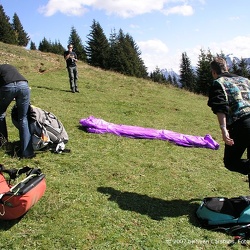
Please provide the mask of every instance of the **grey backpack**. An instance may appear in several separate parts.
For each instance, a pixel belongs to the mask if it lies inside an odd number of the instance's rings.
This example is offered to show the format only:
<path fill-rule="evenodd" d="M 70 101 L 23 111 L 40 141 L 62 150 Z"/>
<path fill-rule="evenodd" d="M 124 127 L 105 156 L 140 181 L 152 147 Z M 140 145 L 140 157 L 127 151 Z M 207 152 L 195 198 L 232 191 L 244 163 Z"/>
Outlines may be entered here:
<path fill-rule="evenodd" d="M 69 139 L 68 135 L 63 125 L 59 119 L 52 113 L 35 106 L 31 105 L 30 104 L 28 116 L 30 131 L 32 135 L 32 142 L 34 150 L 40 150 L 46 147 L 48 147 L 55 152 L 60 153 L 65 150 L 65 145 Z M 18 114 L 16 104 L 12 109 L 11 115 L 13 124 L 18 128 Z"/>

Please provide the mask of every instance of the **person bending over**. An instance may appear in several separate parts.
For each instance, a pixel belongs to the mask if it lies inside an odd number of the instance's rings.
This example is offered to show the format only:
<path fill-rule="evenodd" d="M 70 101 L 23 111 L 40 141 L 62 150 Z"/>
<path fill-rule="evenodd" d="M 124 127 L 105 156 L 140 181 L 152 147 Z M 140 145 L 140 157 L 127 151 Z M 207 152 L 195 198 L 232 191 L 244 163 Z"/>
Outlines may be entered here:
<path fill-rule="evenodd" d="M 11 102 L 15 99 L 16 104 L 18 111 L 18 116 L 19 134 L 21 146 L 21 158 L 31 158 L 35 156 L 33 149 L 29 128 L 27 115 L 30 102 L 30 89 L 28 85 L 28 82 L 24 76 L 22 76 L 14 66 L 7 64 L 1 64 L 0 67 L 0 139 L 1 137 L 0 144 L 1 146 L 8 142 L 8 135 L 6 121 L 6 111 Z"/>
<path fill-rule="evenodd" d="M 208 105 L 217 116 L 222 135 L 223 141 L 225 142 L 224 157 L 224 165 L 228 170 L 237 172 L 246 175 L 250 173 L 250 163 L 249 159 L 250 155 L 250 83 L 249 79 L 236 75 L 228 73 L 228 68 L 225 60 L 220 57 L 215 57 L 211 63 L 211 72 L 214 80 L 209 92 Z M 242 155 L 247 149 L 247 159 L 242 159 Z"/>

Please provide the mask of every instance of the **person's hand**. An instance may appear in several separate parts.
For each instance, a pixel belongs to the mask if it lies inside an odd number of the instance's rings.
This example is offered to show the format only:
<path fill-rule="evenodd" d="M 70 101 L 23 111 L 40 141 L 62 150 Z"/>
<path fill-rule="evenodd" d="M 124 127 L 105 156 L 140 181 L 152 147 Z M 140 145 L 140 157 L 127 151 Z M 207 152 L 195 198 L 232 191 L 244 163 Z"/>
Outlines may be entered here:
<path fill-rule="evenodd" d="M 222 128 L 221 130 L 222 132 L 222 136 L 223 140 L 225 143 L 226 144 L 230 146 L 234 145 L 234 140 L 230 138 L 230 136 L 228 130 L 226 128 Z"/>

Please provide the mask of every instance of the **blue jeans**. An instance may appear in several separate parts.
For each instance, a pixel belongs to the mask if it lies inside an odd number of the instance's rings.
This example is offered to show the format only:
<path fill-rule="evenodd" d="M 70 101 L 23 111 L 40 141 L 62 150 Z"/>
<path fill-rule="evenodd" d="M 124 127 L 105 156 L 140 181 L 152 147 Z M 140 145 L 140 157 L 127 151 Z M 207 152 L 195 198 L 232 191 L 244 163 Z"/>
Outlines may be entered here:
<path fill-rule="evenodd" d="M 6 121 L 6 111 L 8 107 L 15 97 L 18 113 L 18 119 L 19 133 L 21 148 L 22 157 L 28 157 L 34 155 L 29 127 L 27 115 L 30 102 L 30 90 L 27 81 L 16 82 L 10 83 L 4 86 L 0 87 L 0 135 L 8 142 L 8 135 Z"/>

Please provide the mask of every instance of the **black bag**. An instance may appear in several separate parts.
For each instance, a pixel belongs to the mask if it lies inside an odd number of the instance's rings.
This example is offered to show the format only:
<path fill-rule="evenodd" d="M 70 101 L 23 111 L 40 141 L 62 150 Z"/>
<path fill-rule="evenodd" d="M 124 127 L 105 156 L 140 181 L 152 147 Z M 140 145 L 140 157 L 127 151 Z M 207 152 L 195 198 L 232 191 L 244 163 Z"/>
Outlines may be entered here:
<path fill-rule="evenodd" d="M 206 226 L 216 226 L 230 224 L 250 224 L 250 196 L 240 196 L 232 198 L 218 197 L 210 197 L 204 198 L 201 204 L 197 210 L 196 214 L 201 223 Z"/>
<path fill-rule="evenodd" d="M 246 240 L 250 238 L 250 196 L 241 196 L 237 197 L 230 198 L 222 197 L 208 197 L 204 198 L 197 210 L 196 215 L 202 227 L 209 229 L 220 231 L 223 231 L 232 236 L 234 236 L 234 240 L 233 243 L 240 241 L 246 243 Z"/>

